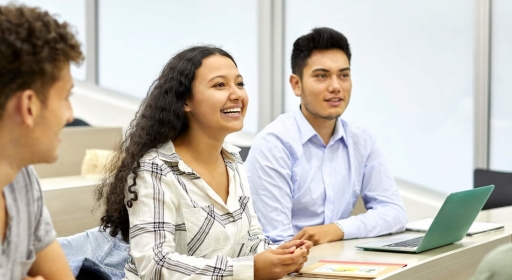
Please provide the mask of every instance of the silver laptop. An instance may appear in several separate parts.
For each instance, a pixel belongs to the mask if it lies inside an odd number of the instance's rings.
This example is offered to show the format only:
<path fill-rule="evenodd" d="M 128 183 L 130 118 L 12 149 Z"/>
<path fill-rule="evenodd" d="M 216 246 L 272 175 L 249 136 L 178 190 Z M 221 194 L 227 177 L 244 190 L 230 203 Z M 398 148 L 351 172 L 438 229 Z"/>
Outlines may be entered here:
<path fill-rule="evenodd" d="M 443 204 L 426 233 L 419 235 L 410 235 L 398 237 L 383 238 L 376 241 L 362 244 L 354 247 L 368 250 L 387 251 L 394 251 L 414 253 L 418 253 L 453 243 L 461 240 L 466 234 L 484 205 L 494 188 L 494 185 L 491 185 L 450 194 L 445 200 Z"/>

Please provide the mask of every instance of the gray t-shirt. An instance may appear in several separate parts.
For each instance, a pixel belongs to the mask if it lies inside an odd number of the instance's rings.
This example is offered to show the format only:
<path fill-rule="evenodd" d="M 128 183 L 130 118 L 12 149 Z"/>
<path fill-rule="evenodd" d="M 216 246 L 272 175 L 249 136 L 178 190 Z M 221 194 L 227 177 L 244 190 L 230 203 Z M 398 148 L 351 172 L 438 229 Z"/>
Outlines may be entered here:
<path fill-rule="evenodd" d="M 56 234 L 49 214 L 44 204 L 41 188 L 36 174 L 32 167 L 30 166 L 22 169 L 17 175 L 13 182 L 3 189 L 8 213 L 8 226 L 6 232 L 6 237 L 2 245 L 0 241 L 0 279 L 20 280 L 27 276 L 28 271 L 35 259 L 35 255 L 53 242 L 56 238 Z"/>
<path fill-rule="evenodd" d="M 512 244 L 507 244 L 498 247 L 486 255 L 477 268 L 477 269 L 471 280 L 508 280 L 512 279 Z"/>

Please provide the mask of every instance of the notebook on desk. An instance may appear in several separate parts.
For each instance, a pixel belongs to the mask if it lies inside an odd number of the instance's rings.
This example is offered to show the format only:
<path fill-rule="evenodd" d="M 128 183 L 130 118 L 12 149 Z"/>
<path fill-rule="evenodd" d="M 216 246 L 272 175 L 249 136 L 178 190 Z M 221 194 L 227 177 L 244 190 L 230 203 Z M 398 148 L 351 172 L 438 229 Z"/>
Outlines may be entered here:
<path fill-rule="evenodd" d="M 376 241 L 355 246 L 367 250 L 406 252 L 413 253 L 418 253 L 453 243 L 461 240 L 466 234 L 475 220 L 494 188 L 493 185 L 457 192 L 450 194 L 446 199 L 425 234 L 414 236 L 409 235 L 400 237 L 396 237 L 384 238 Z"/>
<path fill-rule="evenodd" d="M 371 262 L 358 262 L 334 260 L 321 260 L 305 268 L 304 268 L 297 274 L 294 276 L 301 277 L 332 279 L 373 279 L 379 277 L 406 266 L 408 264 Z"/>

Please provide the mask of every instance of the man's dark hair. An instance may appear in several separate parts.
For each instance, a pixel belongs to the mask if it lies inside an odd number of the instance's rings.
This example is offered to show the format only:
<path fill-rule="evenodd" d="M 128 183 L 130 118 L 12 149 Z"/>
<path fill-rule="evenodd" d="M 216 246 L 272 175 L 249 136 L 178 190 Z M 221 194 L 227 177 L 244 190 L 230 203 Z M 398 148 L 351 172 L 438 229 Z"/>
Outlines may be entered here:
<path fill-rule="evenodd" d="M 344 52 L 350 63 L 351 57 L 351 53 L 349 44 L 347 38 L 341 33 L 331 28 L 325 27 L 318 27 L 320 28 L 315 28 L 309 33 L 300 37 L 294 42 L 291 58 L 292 73 L 302 78 L 303 71 L 311 54 L 316 50 L 338 49 Z"/>
<path fill-rule="evenodd" d="M 9 4 L 0 6 L 0 118 L 4 111 L 7 101 L 19 91 L 30 89 L 34 90 L 43 103 L 46 99 L 49 88 L 58 80 L 65 63 L 72 62 L 80 64 L 84 58 L 80 45 L 67 22 L 59 22 L 47 12 L 37 8 L 21 5 Z"/>

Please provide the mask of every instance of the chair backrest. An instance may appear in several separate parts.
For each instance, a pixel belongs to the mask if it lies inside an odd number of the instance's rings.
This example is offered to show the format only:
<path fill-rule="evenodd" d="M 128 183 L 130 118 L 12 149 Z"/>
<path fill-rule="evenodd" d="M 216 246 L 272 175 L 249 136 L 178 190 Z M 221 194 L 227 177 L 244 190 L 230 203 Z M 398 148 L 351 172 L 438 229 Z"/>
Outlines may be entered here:
<path fill-rule="evenodd" d="M 247 157 L 255 136 L 251 133 L 250 133 L 243 131 L 239 131 L 239 132 L 228 134 L 225 140 L 225 141 L 231 144 L 240 148 L 241 149 L 239 153 L 244 163 Z"/>
<path fill-rule="evenodd" d="M 46 206 L 52 219 L 58 237 L 69 236 L 81 232 L 99 225 L 101 216 L 104 208 L 100 207 L 94 211 L 95 205 L 93 194 L 100 178 L 92 176 L 67 176 L 65 177 L 43 178 L 40 181 Z"/>
<path fill-rule="evenodd" d="M 512 173 L 506 172 L 501 172 L 482 169 L 476 169 L 474 172 L 474 188 L 476 188 L 492 184 L 496 186 L 494 190 L 485 204 L 482 210 L 497 208 L 499 207 L 512 206 Z"/>
<path fill-rule="evenodd" d="M 250 147 L 239 146 L 240 150 L 240 152 L 239 153 L 243 161 L 245 162 L 247 157 L 250 150 Z"/>
<path fill-rule="evenodd" d="M 73 121 L 65 125 L 67 126 L 65 127 L 85 126 L 90 126 L 90 124 L 83 120 L 79 118 L 74 118 Z"/>
<path fill-rule="evenodd" d="M 36 172 L 40 178 L 44 178 L 66 176 L 73 176 L 81 174 L 82 163 L 87 149 L 113 149 L 122 138 L 122 127 L 84 127 L 66 127 L 62 130 L 61 135 L 62 142 L 58 150 L 59 159 L 54 163 L 50 164 L 40 164 L 34 165 Z"/>

